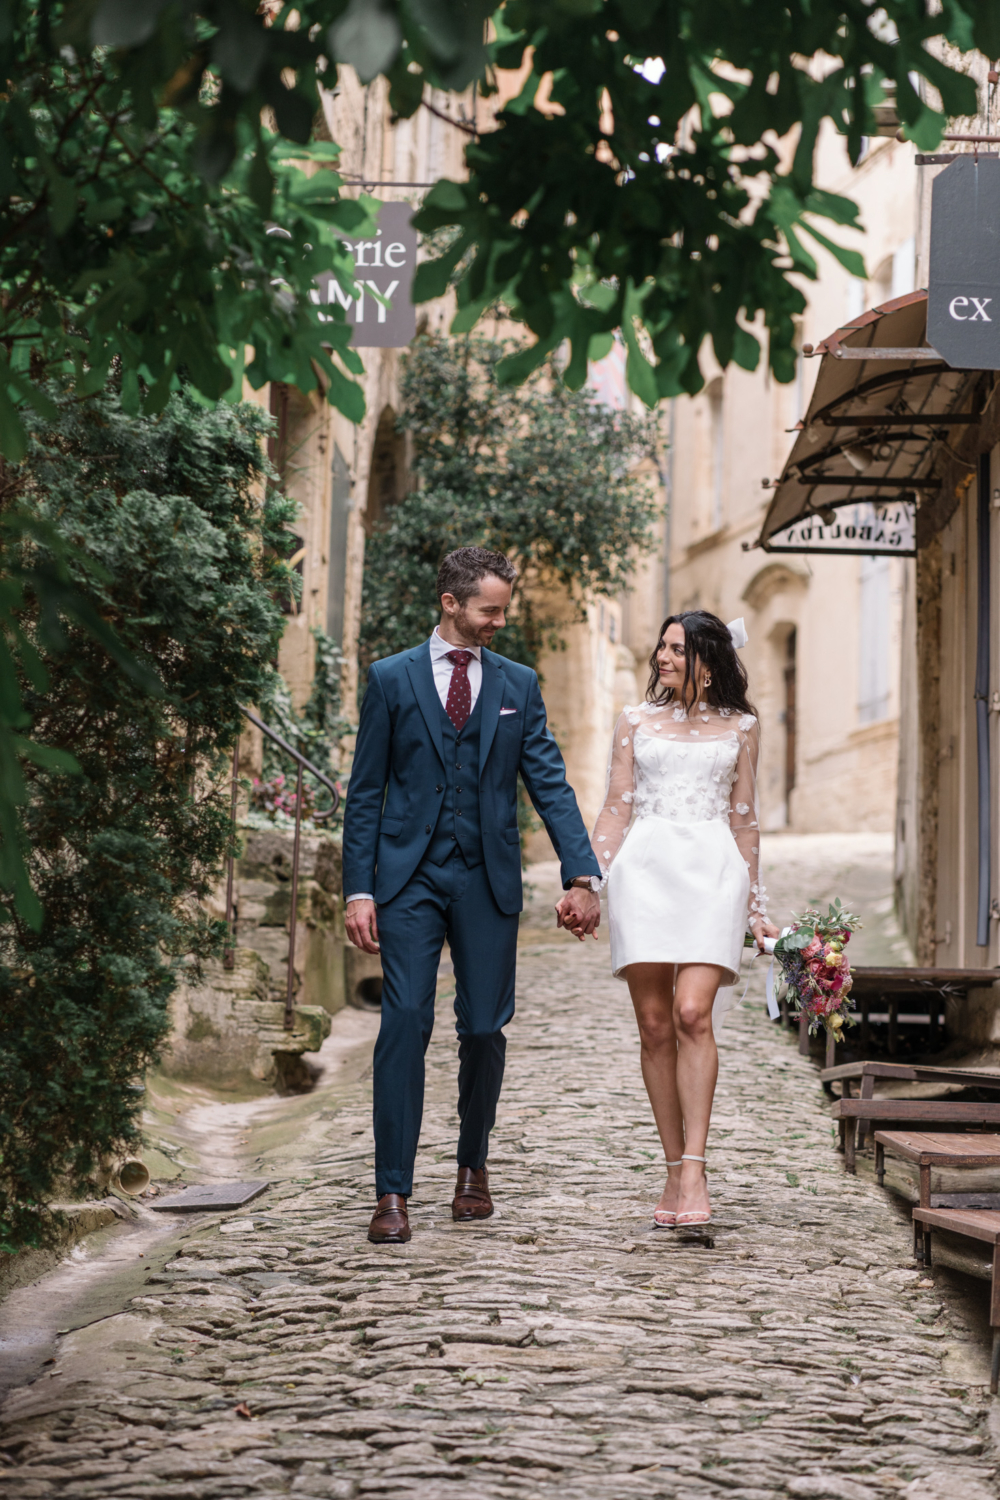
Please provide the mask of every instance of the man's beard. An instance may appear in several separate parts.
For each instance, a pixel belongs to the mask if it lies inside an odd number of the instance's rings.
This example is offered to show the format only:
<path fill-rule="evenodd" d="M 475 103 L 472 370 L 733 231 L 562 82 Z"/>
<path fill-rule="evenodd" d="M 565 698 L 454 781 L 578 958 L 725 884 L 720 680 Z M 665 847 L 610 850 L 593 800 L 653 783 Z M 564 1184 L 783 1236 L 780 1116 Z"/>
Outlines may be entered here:
<path fill-rule="evenodd" d="M 456 618 L 456 622 L 460 632 L 467 641 L 480 647 L 489 647 L 495 631 L 493 626 L 476 627 L 464 611 L 460 611 Z"/>

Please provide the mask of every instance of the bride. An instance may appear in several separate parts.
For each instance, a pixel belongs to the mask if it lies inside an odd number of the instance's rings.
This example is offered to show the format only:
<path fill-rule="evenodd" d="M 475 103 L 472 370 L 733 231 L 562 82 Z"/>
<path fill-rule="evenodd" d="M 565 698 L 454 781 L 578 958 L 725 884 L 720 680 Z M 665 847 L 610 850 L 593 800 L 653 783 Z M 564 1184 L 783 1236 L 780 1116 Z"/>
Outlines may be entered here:
<path fill-rule="evenodd" d="M 748 922 L 759 947 L 779 930 L 766 920 L 764 892 L 759 873 L 759 833 L 756 792 L 760 726 L 747 694 L 747 676 L 735 650 L 747 640 L 741 619 L 730 628 L 706 610 L 687 610 L 666 619 L 650 660 L 651 672 L 645 703 L 623 711 L 615 728 L 606 799 L 594 829 L 593 846 L 607 882 L 613 975 L 627 980 L 640 1032 L 642 1073 L 665 1154 L 668 1178 L 653 1217 L 656 1228 L 705 1224 L 712 1218 L 705 1172 L 705 1151 L 718 1068 L 712 1014 L 719 1024 L 738 977 Z"/>

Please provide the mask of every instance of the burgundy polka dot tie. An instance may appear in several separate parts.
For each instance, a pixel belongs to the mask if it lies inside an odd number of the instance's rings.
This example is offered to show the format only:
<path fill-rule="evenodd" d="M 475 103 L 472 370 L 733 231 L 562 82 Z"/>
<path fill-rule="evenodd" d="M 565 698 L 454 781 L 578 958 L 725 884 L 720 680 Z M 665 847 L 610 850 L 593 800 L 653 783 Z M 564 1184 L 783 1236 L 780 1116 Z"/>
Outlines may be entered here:
<path fill-rule="evenodd" d="M 471 715 L 471 688 L 468 677 L 468 666 L 473 657 L 473 652 L 463 649 L 456 649 L 446 653 L 447 659 L 453 663 L 453 668 L 445 708 L 447 714 L 457 732 L 461 732 Z"/>

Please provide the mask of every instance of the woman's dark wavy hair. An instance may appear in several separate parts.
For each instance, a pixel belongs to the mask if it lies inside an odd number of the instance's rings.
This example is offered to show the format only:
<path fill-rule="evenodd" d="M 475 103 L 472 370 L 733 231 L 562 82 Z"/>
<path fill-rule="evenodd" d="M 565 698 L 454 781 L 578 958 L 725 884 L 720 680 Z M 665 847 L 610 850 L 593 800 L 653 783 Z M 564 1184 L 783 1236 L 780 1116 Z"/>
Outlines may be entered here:
<path fill-rule="evenodd" d="M 702 610 L 686 610 L 666 618 L 661 627 L 656 645 L 650 657 L 651 672 L 646 694 L 647 702 L 664 703 L 674 701 L 674 689 L 660 686 L 658 657 L 668 626 L 678 623 L 683 627 L 685 636 L 685 678 L 680 702 L 686 700 L 688 687 L 695 679 L 695 659 L 699 659 L 710 675 L 711 681 L 705 692 L 705 699 L 712 708 L 726 708 L 758 717 L 756 708 L 748 697 L 748 678 L 725 623 L 712 613 Z"/>

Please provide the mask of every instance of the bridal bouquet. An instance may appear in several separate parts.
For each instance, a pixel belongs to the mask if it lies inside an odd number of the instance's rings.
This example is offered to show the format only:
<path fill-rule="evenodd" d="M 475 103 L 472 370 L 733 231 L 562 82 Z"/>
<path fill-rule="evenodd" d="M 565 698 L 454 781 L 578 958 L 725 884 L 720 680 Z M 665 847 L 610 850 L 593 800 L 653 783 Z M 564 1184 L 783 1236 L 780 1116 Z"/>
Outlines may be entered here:
<path fill-rule="evenodd" d="M 852 972 L 844 951 L 852 933 L 861 926 L 860 920 L 844 908 L 838 898 L 830 905 L 826 917 L 813 907 L 793 919 L 792 927 L 774 944 L 774 957 L 779 966 L 796 1014 L 808 1018 L 810 1033 L 818 1030 L 821 1024 L 840 1042 L 845 1026 L 856 1024 L 858 1018 L 850 1007 L 849 997 L 852 986 Z"/>

